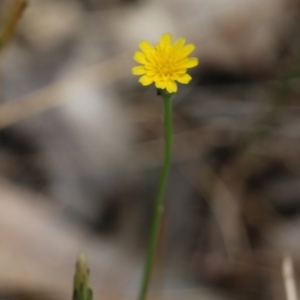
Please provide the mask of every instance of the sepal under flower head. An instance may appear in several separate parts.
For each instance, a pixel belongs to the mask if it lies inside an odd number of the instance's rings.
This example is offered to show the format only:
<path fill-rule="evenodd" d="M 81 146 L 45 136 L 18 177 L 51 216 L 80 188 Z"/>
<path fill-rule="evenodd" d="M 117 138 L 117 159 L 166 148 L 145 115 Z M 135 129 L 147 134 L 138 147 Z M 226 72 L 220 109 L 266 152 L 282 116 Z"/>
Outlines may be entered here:
<path fill-rule="evenodd" d="M 154 48 L 148 41 L 142 41 L 139 45 L 140 51 L 135 52 L 133 59 L 141 65 L 133 67 L 132 70 L 133 75 L 142 75 L 139 80 L 142 85 L 146 86 L 154 83 L 157 89 L 163 90 L 166 89 L 168 93 L 175 93 L 177 90 L 177 82 L 184 84 L 190 83 L 191 77 L 187 72 L 187 69 L 194 67 L 198 65 L 198 58 L 194 57 L 187 57 L 194 51 L 195 47 L 193 44 L 185 45 L 185 39 L 180 38 L 172 45 L 172 38 L 171 34 L 167 33 L 163 34 L 158 44 Z"/>

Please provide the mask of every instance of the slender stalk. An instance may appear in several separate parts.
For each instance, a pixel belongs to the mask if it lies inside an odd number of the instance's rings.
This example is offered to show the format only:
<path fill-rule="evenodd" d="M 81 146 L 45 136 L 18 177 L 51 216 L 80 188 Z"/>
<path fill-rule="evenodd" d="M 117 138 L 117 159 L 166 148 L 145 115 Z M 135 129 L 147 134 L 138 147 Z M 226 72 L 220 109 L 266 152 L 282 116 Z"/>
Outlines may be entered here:
<path fill-rule="evenodd" d="M 163 205 L 163 201 L 165 190 L 170 168 L 172 152 L 172 144 L 173 136 L 172 132 L 173 128 L 172 119 L 172 95 L 166 93 L 162 93 L 164 105 L 164 129 L 165 141 L 164 156 L 164 160 L 159 183 L 154 206 L 154 213 L 152 219 L 150 235 L 148 244 L 147 253 L 143 276 L 140 292 L 138 300 L 145 300 L 147 295 L 148 290 L 157 250 L 159 235 L 164 207 Z"/>

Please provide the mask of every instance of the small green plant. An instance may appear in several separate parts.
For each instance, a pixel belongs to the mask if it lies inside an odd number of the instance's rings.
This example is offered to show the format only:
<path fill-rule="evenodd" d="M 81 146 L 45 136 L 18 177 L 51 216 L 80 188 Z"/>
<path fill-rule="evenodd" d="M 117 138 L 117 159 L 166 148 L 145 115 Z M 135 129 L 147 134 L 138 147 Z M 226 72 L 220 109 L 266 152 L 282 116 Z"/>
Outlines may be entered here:
<path fill-rule="evenodd" d="M 76 269 L 74 277 L 73 291 L 73 295 L 72 300 L 93 300 L 93 295 L 92 291 L 90 287 L 89 278 L 89 270 L 87 264 L 87 259 L 84 253 L 80 253 L 78 256 L 76 264 Z"/>
<path fill-rule="evenodd" d="M 185 45 L 185 39 L 180 38 L 172 45 L 172 35 L 165 32 L 155 47 L 146 41 L 140 42 L 139 47 L 141 51 L 135 52 L 133 59 L 141 65 L 132 68 L 133 75 L 141 76 L 139 81 L 144 87 L 154 83 L 158 94 L 162 96 L 164 105 L 164 134 L 165 138 L 164 159 L 160 178 L 155 200 L 149 240 L 146 259 L 142 281 L 138 300 L 146 300 L 158 245 L 159 235 L 164 208 L 163 201 L 171 163 L 173 134 L 172 101 L 174 94 L 178 91 L 177 82 L 184 84 L 188 84 L 192 78 L 187 72 L 187 69 L 194 67 L 198 65 L 198 58 L 187 56 L 194 51 L 195 47 L 193 44 Z"/>

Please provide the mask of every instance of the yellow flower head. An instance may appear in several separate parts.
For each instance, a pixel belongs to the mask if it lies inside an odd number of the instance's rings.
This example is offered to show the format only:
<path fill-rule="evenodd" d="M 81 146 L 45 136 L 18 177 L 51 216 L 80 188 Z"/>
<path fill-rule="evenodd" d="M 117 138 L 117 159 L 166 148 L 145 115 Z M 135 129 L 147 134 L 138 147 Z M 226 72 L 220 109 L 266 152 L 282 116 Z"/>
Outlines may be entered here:
<path fill-rule="evenodd" d="M 142 65 L 131 68 L 133 75 L 142 75 L 138 82 L 145 86 L 155 83 L 156 88 L 161 89 L 166 89 L 168 93 L 175 93 L 177 90 L 177 86 L 176 81 L 183 84 L 188 84 L 192 77 L 187 73 L 187 69 L 198 65 L 198 58 L 192 57 L 188 57 L 189 54 L 194 51 L 195 47 L 193 44 L 185 45 L 185 39 L 180 38 L 172 45 L 172 38 L 171 34 L 167 33 L 163 34 L 158 44 L 154 48 L 148 41 L 142 41 L 139 45 L 139 47 L 142 51 L 135 52 L 133 59 Z"/>

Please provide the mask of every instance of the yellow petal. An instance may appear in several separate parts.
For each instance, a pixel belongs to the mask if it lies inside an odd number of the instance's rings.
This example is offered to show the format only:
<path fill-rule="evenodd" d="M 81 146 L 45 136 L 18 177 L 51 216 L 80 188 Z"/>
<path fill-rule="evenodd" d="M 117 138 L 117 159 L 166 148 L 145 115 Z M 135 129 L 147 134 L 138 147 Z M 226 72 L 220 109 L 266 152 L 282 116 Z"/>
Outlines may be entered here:
<path fill-rule="evenodd" d="M 185 46 L 180 50 L 180 52 L 182 59 L 183 57 L 187 57 L 190 53 L 194 51 L 195 47 L 193 44 L 189 44 Z"/>
<path fill-rule="evenodd" d="M 155 76 L 157 72 L 154 70 L 146 70 L 146 72 L 145 72 L 147 76 L 151 77 Z"/>
<path fill-rule="evenodd" d="M 142 75 L 146 73 L 145 67 L 143 66 L 136 66 L 132 68 L 132 71 L 133 75 Z"/>
<path fill-rule="evenodd" d="M 187 69 L 183 68 L 179 68 L 181 69 L 177 69 L 176 72 L 178 75 L 184 75 L 187 71 Z"/>
<path fill-rule="evenodd" d="M 166 45 L 163 52 L 164 52 L 165 57 L 170 57 L 170 55 L 173 49 L 171 45 Z"/>
<path fill-rule="evenodd" d="M 172 45 L 172 38 L 170 33 L 166 33 L 162 35 L 160 40 L 159 44 L 164 47 L 164 46 L 171 45 Z"/>
<path fill-rule="evenodd" d="M 156 88 L 161 89 L 165 89 L 166 87 L 166 82 L 162 81 L 159 81 L 155 83 Z"/>
<path fill-rule="evenodd" d="M 174 70 L 177 72 L 178 70 L 190 68 L 194 67 L 198 65 L 198 58 L 194 57 L 190 58 L 187 58 L 183 59 L 179 62 L 176 63 Z"/>
<path fill-rule="evenodd" d="M 135 52 L 134 57 L 133 57 L 135 61 L 141 64 L 145 64 L 147 62 L 146 57 L 147 56 L 143 53 L 138 51 L 139 52 Z"/>
<path fill-rule="evenodd" d="M 147 53 L 147 59 L 151 65 L 155 65 L 158 59 L 157 56 L 157 51 L 155 51 Z"/>
<path fill-rule="evenodd" d="M 185 43 L 185 39 L 181 38 L 179 38 L 175 43 L 173 47 L 174 51 L 177 51 L 183 47 Z"/>
<path fill-rule="evenodd" d="M 139 48 L 146 54 L 153 52 L 155 50 L 153 46 L 148 42 L 147 41 L 143 41 L 139 44 Z"/>
<path fill-rule="evenodd" d="M 148 70 L 154 70 L 155 68 L 152 64 L 148 63 L 145 64 L 145 69 Z"/>
<path fill-rule="evenodd" d="M 176 72 L 177 73 L 174 73 L 169 77 L 173 80 L 177 80 L 179 76 L 180 75 Z"/>
<path fill-rule="evenodd" d="M 177 92 L 177 85 L 173 80 L 169 80 L 168 82 L 167 80 L 166 88 L 169 93 L 173 93 Z"/>
<path fill-rule="evenodd" d="M 198 58 L 194 57 L 190 57 L 192 58 L 188 58 L 188 60 L 184 65 L 185 68 L 190 68 L 194 67 L 198 65 Z"/>
<path fill-rule="evenodd" d="M 188 58 L 181 58 L 180 60 L 176 61 L 175 66 L 175 70 L 186 68 L 185 66 L 188 61 Z"/>
<path fill-rule="evenodd" d="M 139 81 L 140 83 L 145 86 L 150 85 L 152 82 L 153 84 L 153 79 L 150 77 L 146 75 L 145 75 L 143 76 L 139 79 Z"/>
<path fill-rule="evenodd" d="M 163 81 L 162 76 L 160 74 L 156 74 L 153 79 L 155 82 L 159 82 Z"/>
<path fill-rule="evenodd" d="M 189 74 L 185 74 L 183 75 L 178 77 L 177 81 L 183 84 L 185 84 L 189 83 L 189 82 L 192 78 Z"/>

